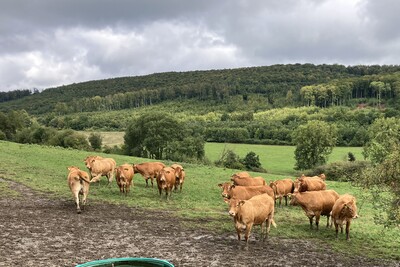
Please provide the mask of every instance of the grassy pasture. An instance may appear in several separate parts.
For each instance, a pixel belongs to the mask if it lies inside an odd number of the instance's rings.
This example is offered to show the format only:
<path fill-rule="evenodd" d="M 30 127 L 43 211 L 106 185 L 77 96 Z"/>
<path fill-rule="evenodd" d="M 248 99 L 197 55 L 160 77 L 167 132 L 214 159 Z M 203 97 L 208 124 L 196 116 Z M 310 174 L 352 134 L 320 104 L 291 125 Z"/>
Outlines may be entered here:
<path fill-rule="evenodd" d="M 207 228 L 219 233 L 227 231 L 235 235 L 235 231 L 232 221 L 227 214 L 227 208 L 220 195 L 220 189 L 216 186 L 220 182 L 227 181 L 234 170 L 225 169 L 202 165 L 184 164 L 187 176 L 182 193 L 174 193 L 170 201 L 165 201 L 165 196 L 160 200 L 156 186 L 152 188 L 146 188 L 144 179 L 138 174 L 134 177 L 134 187 L 127 197 L 120 195 L 115 181 L 108 187 L 105 177 L 101 179 L 100 184 L 91 185 L 89 196 L 89 206 L 85 212 L 90 212 L 90 204 L 102 201 L 147 209 L 160 210 L 169 210 L 172 215 L 193 218 L 187 227 Z M 369 257 L 400 260 L 400 231 L 396 229 L 386 229 L 373 223 L 373 214 L 372 199 L 366 192 L 347 183 L 328 181 L 328 187 L 335 190 L 340 194 L 351 193 L 357 197 L 360 210 L 360 218 L 353 222 L 351 229 L 352 240 L 347 242 L 344 235 L 340 235 L 339 239 L 335 240 L 335 231 L 324 227 L 326 221 L 325 216 L 321 218 L 319 231 L 309 229 L 308 219 L 299 207 L 290 207 L 277 208 L 275 218 L 278 228 L 271 228 L 271 235 L 280 238 L 305 238 L 322 245 L 331 247 L 340 252 L 363 255 Z M 26 145 L 0 141 L 0 178 L 13 180 L 24 184 L 43 192 L 49 192 L 50 197 L 71 199 L 70 209 L 64 212 L 70 212 L 72 217 L 76 215 L 74 204 L 66 182 L 68 166 L 74 165 L 86 170 L 82 159 L 93 153 L 82 151 L 34 145 Z M 292 175 L 287 172 L 286 165 L 291 165 L 282 154 L 282 162 L 275 165 L 273 174 L 261 174 L 267 181 Z M 99 154 L 105 157 L 111 156 L 116 160 L 118 165 L 125 163 L 135 163 L 149 161 L 145 159 L 126 156 Z M 17 202 L 19 196 L 11 188 L 7 188 L 0 180 L 0 197 L 14 197 Z M 214 152 L 211 153 L 207 143 L 207 154 L 220 152 L 212 146 Z M 252 234 L 259 235 L 259 227 L 255 227 Z M 284 148 L 275 149 L 283 154 Z M 272 169 L 272 164 L 265 167 Z M 292 157 L 291 152 L 286 158 Z M 172 162 L 165 162 L 168 166 Z M 289 147 L 286 151 L 290 153 Z"/>

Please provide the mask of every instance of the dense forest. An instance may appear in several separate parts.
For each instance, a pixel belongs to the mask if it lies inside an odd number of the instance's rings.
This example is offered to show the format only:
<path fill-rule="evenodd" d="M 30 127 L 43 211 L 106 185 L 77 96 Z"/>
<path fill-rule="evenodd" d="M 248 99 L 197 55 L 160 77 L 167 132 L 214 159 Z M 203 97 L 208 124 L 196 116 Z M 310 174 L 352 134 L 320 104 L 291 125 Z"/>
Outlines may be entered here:
<path fill-rule="evenodd" d="M 186 99 L 194 99 L 200 101 L 213 101 L 226 102 L 230 97 L 240 95 L 245 100 L 252 95 L 262 96 L 267 108 L 278 108 L 286 106 L 294 106 L 313 105 L 324 107 L 362 103 L 371 100 L 374 105 L 387 104 L 394 104 L 394 99 L 400 95 L 400 66 L 356 66 L 330 65 L 294 64 L 292 65 L 282 65 L 220 70 L 160 73 L 143 76 L 115 78 L 104 80 L 91 81 L 52 88 L 26 96 L 26 90 L 19 90 L 23 93 L 17 100 L 14 92 L 0 94 L 0 111 L 24 109 L 30 114 L 42 114 L 52 112 L 63 114 L 79 112 L 104 111 L 127 109 L 160 103 L 167 100 Z"/>
<path fill-rule="evenodd" d="M 338 129 L 338 146 L 363 146 L 368 140 L 367 129 L 375 119 L 382 117 L 400 117 L 400 66 L 350 66 L 336 65 L 290 64 L 258 67 L 218 70 L 160 73 L 143 76 L 115 78 L 72 84 L 30 93 L 25 90 L 1 93 L 0 112 L 7 113 L 12 111 L 23 110 L 36 118 L 40 125 L 58 129 L 124 131 L 132 119 L 144 113 L 156 110 L 171 114 L 191 128 L 203 135 L 206 141 L 293 145 L 292 132 L 300 125 L 312 120 L 319 120 L 335 124 Z"/>

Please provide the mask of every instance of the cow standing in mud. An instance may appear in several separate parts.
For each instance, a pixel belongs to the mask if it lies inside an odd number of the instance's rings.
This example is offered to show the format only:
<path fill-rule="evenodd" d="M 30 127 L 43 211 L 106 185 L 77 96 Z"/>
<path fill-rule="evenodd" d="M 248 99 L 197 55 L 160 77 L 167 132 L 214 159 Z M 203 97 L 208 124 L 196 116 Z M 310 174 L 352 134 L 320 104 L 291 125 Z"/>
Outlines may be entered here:
<path fill-rule="evenodd" d="M 267 238 L 270 231 L 270 227 L 271 223 L 275 228 L 276 226 L 274 219 L 274 199 L 267 194 L 262 194 L 253 197 L 248 200 L 241 200 L 233 198 L 229 200 L 226 200 L 229 205 L 229 215 L 233 217 L 236 231 L 237 231 L 238 241 L 242 240 L 241 239 L 241 234 L 244 230 L 245 236 L 246 245 L 248 245 L 249 236 L 251 232 L 253 225 L 261 225 L 261 236 L 263 241 Z M 265 234 L 264 231 L 264 224 L 265 226 Z"/>
<path fill-rule="evenodd" d="M 108 184 L 110 184 L 113 178 L 116 166 L 116 163 L 114 159 L 110 158 L 103 158 L 99 156 L 88 156 L 84 161 L 86 166 L 90 172 L 92 178 L 90 182 L 92 183 L 97 182 L 99 181 L 101 176 L 106 176 L 108 180 Z"/>
<path fill-rule="evenodd" d="M 76 204 L 77 214 L 81 213 L 80 201 L 82 204 L 82 210 L 83 210 L 86 203 L 86 201 L 89 191 L 90 178 L 88 173 L 79 169 L 80 168 L 73 166 L 71 166 L 67 168 L 69 172 L 67 177 L 67 181 L 70 189 L 74 198 L 75 204 Z M 81 202 L 80 200 L 80 196 L 82 196 Z"/>

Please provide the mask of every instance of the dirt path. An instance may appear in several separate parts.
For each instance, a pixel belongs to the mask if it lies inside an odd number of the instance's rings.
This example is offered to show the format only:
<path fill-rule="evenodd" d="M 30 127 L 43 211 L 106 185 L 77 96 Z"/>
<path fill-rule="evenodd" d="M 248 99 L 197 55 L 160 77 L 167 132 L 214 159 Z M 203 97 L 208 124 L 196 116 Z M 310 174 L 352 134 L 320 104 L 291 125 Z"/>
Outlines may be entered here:
<path fill-rule="evenodd" d="M 11 199 L 0 197 L 0 266 L 74 266 L 80 263 L 100 259 L 118 257 L 146 257 L 166 259 L 176 266 L 315 266 L 397 266 L 397 263 L 379 262 L 359 257 L 345 257 L 306 241 L 271 238 L 265 242 L 260 242 L 253 237 L 258 238 L 258 227 L 252 238 L 248 250 L 245 249 L 244 242 L 238 244 L 235 233 L 220 235 L 199 230 L 191 230 L 182 226 L 183 220 L 175 218 L 164 212 L 148 212 L 132 208 L 101 203 L 91 203 L 82 214 L 76 214 L 72 198 L 67 200 L 53 200 L 44 195 L 17 183 L 0 179 L 0 182 L 9 183 L 12 189 L 22 193 L 23 198 Z"/>

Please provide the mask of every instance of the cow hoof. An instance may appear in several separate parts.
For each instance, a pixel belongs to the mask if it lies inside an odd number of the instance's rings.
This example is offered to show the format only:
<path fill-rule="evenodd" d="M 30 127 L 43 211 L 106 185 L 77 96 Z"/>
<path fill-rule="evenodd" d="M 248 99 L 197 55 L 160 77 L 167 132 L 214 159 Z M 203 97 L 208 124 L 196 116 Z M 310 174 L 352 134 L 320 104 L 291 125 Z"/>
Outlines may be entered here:
<path fill-rule="evenodd" d="M 80 214 L 81 212 L 80 208 L 78 211 L 77 209 L 77 214 Z"/>

